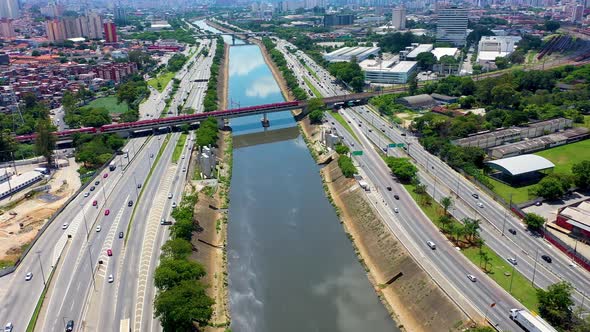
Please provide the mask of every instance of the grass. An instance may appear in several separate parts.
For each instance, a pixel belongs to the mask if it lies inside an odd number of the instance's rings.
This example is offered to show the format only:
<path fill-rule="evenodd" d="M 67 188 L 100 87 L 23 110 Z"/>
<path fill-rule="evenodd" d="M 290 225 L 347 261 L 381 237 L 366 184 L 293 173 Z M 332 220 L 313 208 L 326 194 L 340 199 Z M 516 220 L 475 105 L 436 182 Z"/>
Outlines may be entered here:
<path fill-rule="evenodd" d="M 176 73 L 167 71 L 162 74 L 157 76 L 157 77 L 151 79 L 146 83 L 156 89 L 160 92 L 162 92 L 175 75 L 175 74 Z M 158 83 L 160 83 L 159 87 L 158 88 Z"/>
<path fill-rule="evenodd" d="M 104 108 L 108 110 L 110 114 L 120 114 L 128 111 L 128 106 L 126 102 L 118 103 L 117 97 L 113 96 L 104 97 L 98 98 L 90 102 L 87 106 L 94 108 Z"/>
<path fill-rule="evenodd" d="M 8 267 L 14 266 L 15 262 L 16 261 L 8 260 L 0 260 L 0 269 L 2 269 Z"/>
<path fill-rule="evenodd" d="M 510 202 L 512 194 L 512 202 L 516 204 L 527 202 L 535 197 L 529 197 L 529 191 L 534 185 L 525 186 L 519 187 L 512 187 L 489 176 L 487 177 L 493 185 L 494 187 L 493 191 L 500 196 L 507 202 Z"/>
<path fill-rule="evenodd" d="M 43 304 L 46 294 L 54 273 L 55 269 L 53 269 L 49 275 L 43 290 L 36 305 L 32 316 L 26 329 L 26 332 L 33 332 L 35 329 L 36 324 Z"/>
<path fill-rule="evenodd" d="M 331 112 L 331 115 L 354 137 L 357 142 L 360 140 L 358 138 L 350 126 L 340 113 L 336 112 Z"/>
<path fill-rule="evenodd" d="M 460 250 L 469 260 L 483 271 L 501 287 L 511 294 L 527 308 L 533 311 L 537 311 L 538 307 L 538 301 L 536 297 L 536 290 L 529 280 L 516 270 L 513 271 L 513 266 L 503 258 L 498 255 L 490 248 L 486 244 L 480 249 L 487 254 L 491 261 L 486 265 L 487 270 L 484 270 L 480 260 L 479 252 L 480 248 L 474 246 Z M 425 195 L 420 195 L 414 192 L 415 185 L 411 184 L 404 184 L 404 187 L 418 204 L 422 210 L 439 229 L 442 227 L 439 218 L 444 212 L 441 206 L 437 203 L 430 199 L 431 204 L 426 204 Z M 510 288 L 510 284 L 513 272 L 512 288 Z M 452 223 L 459 223 L 454 217 Z"/>
<path fill-rule="evenodd" d="M 188 134 L 184 133 L 182 133 L 179 138 L 177 142 L 174 150 L 172 156 L 172 161 L 173 163 L 177 163 L 183 151 L 186 140 L 186 138 Z"/>
<path fill-rule="evenodd" d="M 580 162 L 584 160 L 588 160 L 588 154 L 587 152 L 590 148 L 590 139 L 557 147 L 535 153 L 535 154 L 546 158 L 555 164 L 554 172 L 558 173 L 571 174 L 571 168 L 573 164 Z"/>
<path fill-rule="evenodd" d="M 526 63 L 529 64 L 533 63 L 535 58 L 536 57 L 538 52 L 530 50 L 527 55 L 526 59 Z"/>
<path fill-rule="evenodd" d="M 319 91 L 318 92 L 317 88 L 305 77 L 303 78 L 306 84 L 310 89 L 315 97 L 317 98 L 321 98 L 323 97 Z"/>

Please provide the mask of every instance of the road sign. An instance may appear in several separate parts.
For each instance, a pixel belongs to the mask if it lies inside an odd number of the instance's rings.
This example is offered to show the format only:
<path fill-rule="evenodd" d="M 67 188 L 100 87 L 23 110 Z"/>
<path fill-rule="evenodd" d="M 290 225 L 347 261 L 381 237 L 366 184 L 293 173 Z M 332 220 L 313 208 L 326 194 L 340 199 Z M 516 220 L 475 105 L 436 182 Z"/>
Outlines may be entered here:
<path fill-rule="evenodd" d="M 352 154 L 354 156 L 359 156 L 363 155 L 363 151 L 361 150 L 357 150 L 359 151 L 353 151 Z"/>
<path fill-rule="evenodd" d="M 392 143 L 387 146 L 390 148 L 395 148 L 396 146 L 396 144 L 394 143 Z"/>
<path fill-rule="evenodd" d="M 399 143 L 398 142 L 397 147 L 403 147 L 404 145 L 404 143 Z"/>

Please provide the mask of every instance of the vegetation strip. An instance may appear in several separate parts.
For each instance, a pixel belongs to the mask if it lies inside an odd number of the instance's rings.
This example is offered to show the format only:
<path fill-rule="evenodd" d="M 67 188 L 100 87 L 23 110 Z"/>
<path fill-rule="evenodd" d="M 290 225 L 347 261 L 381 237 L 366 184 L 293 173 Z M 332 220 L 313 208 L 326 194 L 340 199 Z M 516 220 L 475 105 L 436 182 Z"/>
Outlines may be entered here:
<path fill-rule="evenodd" d="M 183 151 L 186 140 L 188 134 L 186 133 L 182 133 L 176 143 L 172 156 L 172 161 L 173 163 L 177 163 Z"/>
<path fill-rule="evenodd" d="M 333 117 L 352 135 L 357 142 L 359 142 L 358 136 L 356 135 L 350 126 L 340 113 L 336 112 L 330 112 L 331 116 Z"/>
<path fill-rule="evenodd" d="M 52 270 L 47 280 L 43 290 L 40 296 L 32 316 L 26 329 L 26 332 L 33 332 L 35 328 L 38 318 L 40 312 L 47 292 L 54 274 L 55 269 L 52 269 Z"/>
<path fill-rule="evenodd" d="M 310 89 L 315 97 L 318 98 L 322 98 L 322 95 L 314 85 L 305 77 L 303 77 L 304 80 L 306 84 Z"/>

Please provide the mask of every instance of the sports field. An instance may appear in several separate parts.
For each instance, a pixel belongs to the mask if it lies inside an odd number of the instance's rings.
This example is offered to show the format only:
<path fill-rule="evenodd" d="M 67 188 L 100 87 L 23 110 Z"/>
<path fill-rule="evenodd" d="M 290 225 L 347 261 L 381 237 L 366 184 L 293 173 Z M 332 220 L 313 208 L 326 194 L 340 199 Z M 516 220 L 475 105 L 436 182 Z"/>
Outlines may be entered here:
<path fill-rule="evenodd" d="M 106 108 L 110 114 L 120 114 L 126 112 L 128 109 L 126 102 L 118 104 L 117 101 L 117 97 L 113 96 L 107 96 L 109 97 L 104 97 L 96 99 L 89 103 L 88 106 L 94 108 Z"/>

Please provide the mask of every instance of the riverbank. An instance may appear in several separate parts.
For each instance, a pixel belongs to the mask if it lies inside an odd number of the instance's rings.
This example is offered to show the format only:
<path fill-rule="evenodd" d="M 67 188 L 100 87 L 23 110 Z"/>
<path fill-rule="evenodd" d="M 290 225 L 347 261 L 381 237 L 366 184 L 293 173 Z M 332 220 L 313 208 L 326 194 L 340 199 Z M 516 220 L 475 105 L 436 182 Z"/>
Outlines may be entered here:
<path fill-rule="evenodd" d="M 227 212 L 229 185 L 231 174 L 232 142 L 231 132 L 222 131 L 218 142 L 219 160 L 221 160 L 219 166 L 220 172 L 216 183 L 209 180 L 199 180 L 193 182 L 199 190 L 197 203 L 194 211 L 197 230 L 192 238 L 193 252 L 192 258 L 203 265 L 207 273 L 202 280 L 208 286 L 207 293 L 214 301 L 212 318 L 204 331 L 215 332 L 223 332 L 230 324 L 230 319 L 227 282 L 227 257 L 225 249 L 227 242 Z"/>
<path fill-rule="evenodd" d="M 229 54 L 230 46 L 224 42 L 224 53 L 223 60 L 220 64 L 220 68 L 219 73 L 220 76 L 218 80 L 218 91 L 219 109 L 223 110 L 227 109 L 228 100 L 229 78 Z"/>

